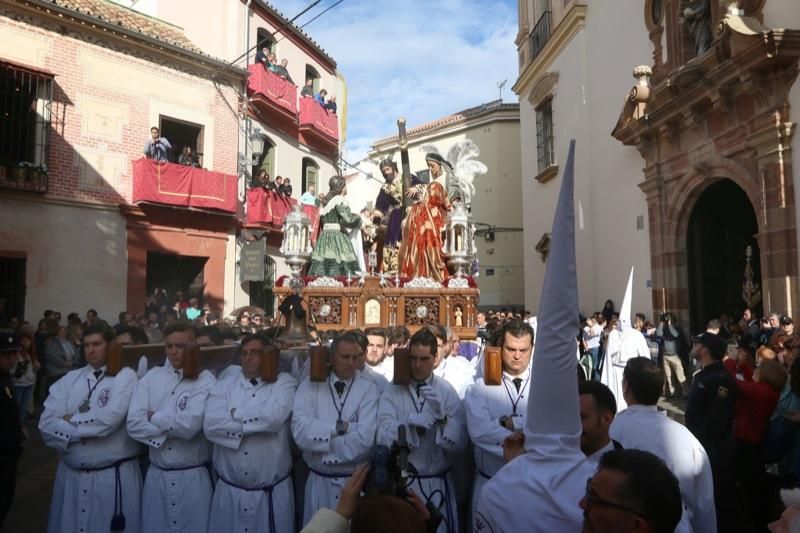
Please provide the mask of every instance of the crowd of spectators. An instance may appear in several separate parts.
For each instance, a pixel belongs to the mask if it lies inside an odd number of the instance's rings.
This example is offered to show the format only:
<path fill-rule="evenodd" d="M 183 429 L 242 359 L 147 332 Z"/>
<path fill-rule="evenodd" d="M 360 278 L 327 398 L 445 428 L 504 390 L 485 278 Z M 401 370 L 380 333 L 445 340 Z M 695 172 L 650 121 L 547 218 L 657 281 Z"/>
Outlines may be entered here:
<path fill-rule="evenodd" d="M 293 188 L 289 177 L 276 176 L 273 180 L 265 169 L 260 169 L 256 175 L 251 181 L 250 188 L 261 188 L 267 191 L 271 191 L 288 198 L 292 196 Z"/>

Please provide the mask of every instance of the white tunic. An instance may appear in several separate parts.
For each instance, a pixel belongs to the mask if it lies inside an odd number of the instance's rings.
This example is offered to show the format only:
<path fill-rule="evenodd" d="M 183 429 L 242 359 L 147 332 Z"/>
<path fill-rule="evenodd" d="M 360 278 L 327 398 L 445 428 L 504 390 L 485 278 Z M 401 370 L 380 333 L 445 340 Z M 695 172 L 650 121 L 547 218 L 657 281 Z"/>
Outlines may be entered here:
<path fill-rule="evenodd" d="M 311 382 L 308 378 L 300 384 L 294 399 L 291 427 L 295 442 L 302 451 L 304 460 L 311 470 L 305 488 L 303 525 L 307 523 L 320 507 L 335 509 L 342 488 L 356 466 L 367 461 L 375 441 L 379 393 L 373 383 L 357 374 L 352 380 L 345 381 L 346 385 L 342 395 L 338 395 L 333 385 L 338 379 L 332 371 L 327 382 Z M 336 425 L 337 418 L 350 423 L 346 434 L 337 436 Z"/>
<path fill-rule="evenodd" d="M 481 377 L 467 391 L 465 400 L 466 414 L 466 422 L 470 440 L 473 442 L 476 471 L 472 497 L 472 509 L 476 509 L 484 484 L 505 464 L 502 445 L 505 438 L 510 435 L 511 431 L 500 425 L 499 418 L 505 416 L 511 416 L 516 429 L 523 430 L 527 416 L 527 401 L 530 384 L 530 368 L 519 377 L 522 381 L 518 392 L 511 376 L 504 371 L 502 386 L 487 386 Z"/>
<path fill-rule="evenodd" d="M 463 400 L 465 396 L 467 388 L 474 383 L 475 370 L 472 366 L 469 361 L 463 358 L 454 356 L 449 356 L 441 361 L 438 367 L 434 368 L 433 374 L 447 381 L 455 390 L 458 395 L 459 399 Z"/>
<path fill-rule="evenodd" d="M 450 525 L 450 531 L 459 531 L 455 489 L 449 470 L 452 462 L 452 453 L 464 448 L 467 441 L 464 410 L 462 403 L 453 387 L 446 381 L 434 375 L 427 380 L 428 385 L 434 387 L 442 401 L 442 408 L 447 418 L 446 423 L 426 431 L 422 436 L 408 423 L 410 414 L 430 412 L 430 406 L 421 398 L 417 396 L 415 384 L 407 385 L 390 385 L 382 396 L 378 413 L 378 430 L 377 443 L 390 447 L 398 438 L 398 424 L 405 424 L 410 453 L 408 459 L 420 475 L 420 482 L 425 494 L 429 495 L 438 490 L 448 497 L 446 506 L 440 507 L 440 511 Z M 438 529 L 439 533 L 444 533 L 448 531 L 447 525 L 444 520 Z M 418 492 L 419 485 L 415 482 L 411 488 Z M 433 498 L 433 505 L 439 505 L 439 499 Z M 424 501 L 424 494 L 418 494 Z"/>
<path fill-rule="evenodd" d="M 219 476 L 214 492 L 209 521 L 209 531 L 294 533 L 294 491 L 291 477 L 292 463 L 289 422 L 297 383 L 291 375 L 282 372 L 275 383 L 265 383 L 258 377 L 254 386 L 240 371 L 238 375 L 232 375 L 212 387 L 204 419 L 205 436 L 213 443 L 213 465 Z"/>
<path fill-rule="evenodd" d="M 208 513 L 213 489 L 209 472 L 207 467 L 210 459 L 210 446 L 202 432 L 203 420 L 209 389 L 217 381 L 209 371 L 203 371 L 196 380 L 184 379 L 182 370 L 176 370 L 168 363 L 163 366 L 152 368 L 137 384 L 129 409 L 127 425 L 130 436 L 148 446 L 150 462 L 144 485 L 142 504 L 142 531 L 205 532 L 208 527 Z M 148 421 L 147 414 L 148 410 L 156 411 Z"/>
<path fill-rule="evenodd" d="M 390 384 L 386 377 L 379 373 L 372 367 L 368 364 L 365 364 L 363 368 L 359 372 L 360 375 L 374 384 L 380 396 L 385 389 Z"/>
<path fill-rule="evenodd" d="M 131 458 L 119 466 L 122 511 L 128 532 L 140 532 L 141 475 L 138 460 L 140 446 L 128 436 L 125 426 L 125 418 L 136 381 L 136 373 L 127 367 L 113 377 L 102 374 L 97 378 L 92 367 L 87 366 L 68 373 L 51 387 L 38 426 L 45 444 L 56 449 L 62 456 L 57 470 L 48 522 L 48 531 L 52 533 L 109 531 L 115 510 L 116 474 L 113 464 Z M 92 389 L 88 412 L 80 413 L 79 407 L 89 395 Z M 63 419 L 65 414 L 73 414 L 69 423 Z"/>
<path fill-rule="evenodd" d="M 370 367 L 377 372 L 385 377 L 390 384 L 393 380 L 394 368 L 394 358 L 386 356 L 379 364 L 375 366 Z"/>
<path fill-rule="evenodd" d="M 614 394 L 617 404 L 617 412 L 621 411 L 627 407 L 623 394 L 623 389 L 622 385 L 624 369 L 630 359 L 637 357 L 645 357 L 650 358 L 650 351 L 645 339 L 641 332 L 633 328 L 629 328 L 624 332 L 613 330 L 609 335 L 601 378 L 601 382 L 609 387 Z"/>
<path fill-rule="evenodd" d="M 651 452 L 662 459 L 678 479 L 685 506 L 688 510 L 688 518 L 691 524 L 691 530 L 697 532 L 716 531 L 716 521 L 713 478 L 708 457 L 702 445 L 687 428 L 658 411 L 655 406 L 634 405 L 617 414 L 609 429 L 610 437 L 620 442 L 624 448 L 635 448 Z"/>

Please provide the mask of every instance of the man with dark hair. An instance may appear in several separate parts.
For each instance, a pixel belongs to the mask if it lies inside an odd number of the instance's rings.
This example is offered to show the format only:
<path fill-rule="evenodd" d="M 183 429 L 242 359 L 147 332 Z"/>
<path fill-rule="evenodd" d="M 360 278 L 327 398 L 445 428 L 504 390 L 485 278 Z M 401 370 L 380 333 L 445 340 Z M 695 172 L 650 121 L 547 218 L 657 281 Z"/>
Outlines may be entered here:
<path fill-rule="evenodd" d="M 172 148 L 168 140 L 164 137 L 160 137 L 160 132 L 158 127 L 153 126 L 150 130 L 151 136 L 144 145 L 144 153 L 147 158 L 159 162 L 169 162 L 169 153 Z"/>
<path fill-rule="evenodd" d="M 306 483 L 303 513 L 303 526 L 307 523 L 320 507 L 335 508 L 342 487 L 357 465 L 366 460 L 375 442 L 376 425 L 379 394 L 374 384 L 357 373 L 362 351 L 354 336 L 345 334 L 335 339 L 330 348 L 330 374 L 324 382 L 312 382 L 308 376 L 300 383 L 294 400 L 291 427 L 293 436 L 311 472 Z"/>
<path fill-rule="evenodd" d="M 399 425 L 404 426 L 410 450 L 408 459 L 418 470 L 421 491 L 426 495 L 440 490 L 445 500 L 442 511 L 451 531 L 459 531 L 454 485 L 449 471 L 453 453 L 465 447 L 467 440 L 463 406 L 456 392 L 448 382 L 434 375 L 434 366 L 438 348 L 436 336 L 428 329 L 422 328 L 413 335 L 410 341 L 412 382 L 407 385 L 391 385 L 384 391 L 379 408 L 377 444 L 390 446 L 398 439 Z M 448 531 L 448 526 L 443 522 L 438 531 L 442 533 Z"/>
<path fill-rule="evenodd" d="M 714 479 L 714 492 L 717 511 L 717 523 L 720 531 L 736 530 L 735 515 L 735 482 L 732 476 L 733 466 L 734 441 L 732 432 L 736 401 L 738 396 L 738 387 L 735 380 L 722 363 L 722 359 L 727 352 L 727 343 L 720 337 L 712 333 L 705 332 L 692 338 L 693 345 L 691 355 L 702 367 L 695 375 L 688 397 L 685 413 L 685 425 L 703 446 L 709 458 Z"/>
<path fill-rule="evenodd" d="M 580 411 L 582 428 L 581 439 L 581 451 L 586 455 L 587 459 L 597 464 L 602 456 L 609 451 L 622 448 L 621 444 L 609 437 L 609 428 L 615 417 L 617 410 L 616 401 L 612 391 L 605 385 L 596 381 L 585 381 L 580 383 L 578 388 L 580 397 Z"/>
<path fill-rule="evenodd" d="M 501 350 L 502 365 L 503 369 L 501 386 L 487 386 L 482 376 L 477 378 L 474 385 L 468 389 L 465 400 L 466 419 L 469 436 L 474 445 L 474 458 L 477 470 L 472 496 L 472 509 L 476 508 L 483 486 L 504 464 L 503 441 L 514 433 L 521 433 L 525 425 L 530 384 L 530 365 L 533 349 L 533 332 L 529 325 L 518 320 L 512 320 L 505 325 Z"/>
<path fill-rule="evenodd" d="M 350 336 L 358 343 L 361 350 L 358 363 L 358 370 L 361 376 L 370 381 L 375 385 L 380 395 L 388 384 L 387 378 L 382 374 L 376 371 L 372 366 L 368 364 L 368 352 L 370 344 L 369 336 L 362 329 L 354 329 L 345 333 L 346 336 Z"/>
<path fill-rule="evenodd" d="M 205 413 L 204 430 L 206 436 L 213 444 L 213 466 L 219 477 L 214 493 L 209 521 L 209 531 L 260 531 L 269 523 L 269 532 L 294 531 L 294 491 L 291 477 L 292 461 L 290 442 L 290 419 L 297 382 L 289 373 L 280 373 L 275 383 L 264 382 L 261 373 L 261 361 L 264 356 L 265 344 L 261 337 L 252 335 L 242 339 L 240 356 L 241 370 L 220 380 L 212 387 Z"/>
<path fill-rule="evenodd" d="M 584 512 L 584 530 L 600 533 L 627 532 L 674 533 L 681 517 L 682 507 L 678 481 L 661 459 L 646 451 L 631 449 L 608 451 L 600 460 L 598 471 L 587 481 L 585 494 L 579 503 Z"/>
<path fill-rule="evenodd" d="M 163 366 L 152 368 L 137 384 L 128 411 L 127 426 L 130 436 L 148 447 L 150 464 L 145 480 L 142 503 L 142 531 L 160 531 L 167 527 L 176 530 L 206 532 L 208 527 L 208 515 L 212 494 L 212 480 L 206 465 L 210 459 L 209 444 L 202 431 L 204 413 L 210 388 L 217 382 L 207 369 L 195 375 L 198 362 L 189 360 L 189 349 L 196 339 L 196 329 L 186 322 L 173 322 L 164 330 L 164 342 L 167 360 Z"/>
<path fill-rule="evenodd" d="M 129 325 L 131 321 L 131 315 L 126 311 L 121 311 L 118 315 L 118 323 L 114 325 L 114 330 L 116 335 L 119 335 L 125 327 Z"/>
<path fill-rule="evenodd" d="M 84 324 L 84 329 L 92 325 L 98 321 L 98 312 L 94 309 L 89 309 L 86 313 L 86 320 Z"/>
<path fill-rule="evenodd" d="M 106 365 L 110 344 L 114 338 L 113 330 L 104 324 L 98 323 L 89 326 L 82 334 L 87 366 L 69 372 L 51 387 L 39 424 L 39 429 L 46 445 L 56 449 L 62 456 L 57 469 L 50 512 L 48 518 L 48 531 L 57 532 L 140 530 L 141 473 L 138 461 L 139 445 L 127 435 L 125 419 L 136 381 L 136 375 L 131 368 L 123 368 L 115 373 L 115 369 Z"/>
<path fill-rule="evenodd" d="M 436 325 L 424 326 L 435 335 L 437 340 L 437 351 L 434 366 L 434 374 L 450 383 L 462 401 L 468 388 L 474 383 L 474 369 L 466 359 L 451 356 L 451 347 L 450 338 L 452 334 L 452 330 Z"/>
<path fill-rule="evenodd" d="M 366 363 L 376 372 L 381 375 L 388 381 L 392 380 L 394 371 L 392 359 L 388 359 L 386 355 L 390 339 L 386 329 L 378 327 L 372 327 L 365 330 L 368 342 L 366 356 Z"/>
<path fill-rule="evenodd" d="M 628 408 L 620 412 L 611 425 L 610 435 L 627 449 L 634 448 L 651 452 L 665 462 L 678 479 L 686 511 L 678 531 L 717 531 L 714 497 L 714 482 L 708 457 L 703 447 L 687 428 L 669 418 L 656 408 L 665 378 L 662 369 L 649 358 L 639 357 L 628 361 L 623 374 L 623 392 Z"/>

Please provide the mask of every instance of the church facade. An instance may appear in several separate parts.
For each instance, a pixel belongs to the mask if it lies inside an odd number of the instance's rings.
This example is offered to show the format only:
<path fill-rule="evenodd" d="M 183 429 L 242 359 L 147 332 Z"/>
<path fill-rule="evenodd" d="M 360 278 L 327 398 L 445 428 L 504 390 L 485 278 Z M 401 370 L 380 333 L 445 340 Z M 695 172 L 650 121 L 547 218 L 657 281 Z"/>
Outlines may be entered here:
<path fill-rule="evenodd" d="M 737 315 L 748 305 L 759 314 L 773 312 L 796 315 L 798 308 L 798 246 L 795 180 L 797 157 L 795 124 L 800 95 L 797 79 L 800 31 L 783 28 L 787 21 L 800 21 L 800 4 L 780 0 L 712 1 L 647 0 L 617 2 L 614 7 L 631 14 L 622 18 L 591 2 L 520 2 L 520 50 L 539 52 L 529 60 L 521 55 L 521 75 L 514 88 L 529 113 L 522 112 L 522 135 L 543 144 L 543 113 L 549 104 L 553 167 L 570 138 L 577 138 L 576 197 L 582 311 L 598 310 L 606 298 L 620 298 L 628 269 L 635 265 L 634 309 L 652 316 L 669 310 L 694 331 L 703 329 L 706 321 L 724 314 Z M 526 221 L 526 266 L 530 251 L 540 245 L 552 217 L 538 212 Z M 553 185 L 541 161 L 523 161 L 523 179 L 535 178 L 522 186 L 541 190 Z M 550 8 L 550 38 L 534 42 L 536 26 L 522 26 L 523 18 L 540 20 Z M 546 194 L 533 196 L 537 205 L 553 210 Z M 541 281 L 526 278 L 526 287 L 541 286 Z M 634 71 L 633 87 L 623 81 Z"/>

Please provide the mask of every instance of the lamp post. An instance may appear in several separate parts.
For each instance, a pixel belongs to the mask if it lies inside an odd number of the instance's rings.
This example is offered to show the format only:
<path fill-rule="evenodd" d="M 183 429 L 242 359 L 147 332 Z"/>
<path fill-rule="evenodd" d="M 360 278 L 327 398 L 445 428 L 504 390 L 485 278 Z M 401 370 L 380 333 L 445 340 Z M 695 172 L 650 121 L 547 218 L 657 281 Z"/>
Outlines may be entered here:
<path fill-rule="evenodd" d="M 240 171 L 241 175 L 246 174 L 246 169 L 258 164 L 259 159 L 264 152 L 265 143 L 260 128 L 254 127 L 248 138 L 251 154 L 249 159 L 245 154 L 240 154 L 239 161 Z"/>
<path fill-rule="evenodd" d="M 303 286 L 301 275 L 302 268 L 309 261 L 313 247 L 310 239 L 312 224 L 310 218 L 301 209 L 301 205 L 296 204 L 291 212 L 286 216 L 283 226 L 283 240 L 279 251 L 285 258 L 287 264 L 290 268 L 292 277 L 289 285 L 295 293 L 299 293 Z"/>
<path fill-rule="evenodd" d="M 458 202 L 448 215 L 446 222 L 446 236 L 443 246 L 442 253 L 448 257 L 448 265 L 453 270 L 458 281 L 452 279 L 450 284 L 463 285 L 464 269 L 472 264 L 475 254 L 475 248 L 472 227 L 467 210 L 462 202 Z"/>

